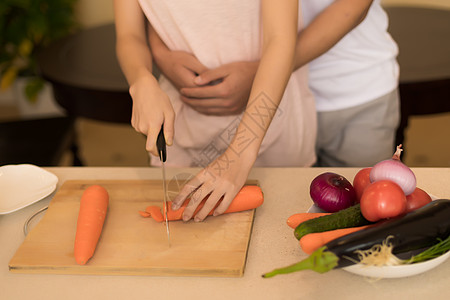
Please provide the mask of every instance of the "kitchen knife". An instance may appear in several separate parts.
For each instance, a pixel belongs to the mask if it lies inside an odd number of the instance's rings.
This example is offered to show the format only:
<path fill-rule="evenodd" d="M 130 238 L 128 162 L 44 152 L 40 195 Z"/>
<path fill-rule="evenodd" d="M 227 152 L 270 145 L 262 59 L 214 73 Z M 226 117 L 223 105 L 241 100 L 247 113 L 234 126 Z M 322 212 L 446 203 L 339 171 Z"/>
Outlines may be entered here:
<path fill-rule="evenodd" d="M 157 138 L 157 148 L 159 156 L 161 161 L 162 167 L 163 189 L 164 196 L 163 197 L 163 204 L 164 220 L 166 225 L 166 229 L 169 248 L 170 246 L 170 235 L 169 224 L 167 214 L 168 209 L 167 196 L 166 176 L 165 171 L 165 163 L 167 156 L 166 150 L 166 146 L 164 132 L 164 127 L 163 124 Z"/>

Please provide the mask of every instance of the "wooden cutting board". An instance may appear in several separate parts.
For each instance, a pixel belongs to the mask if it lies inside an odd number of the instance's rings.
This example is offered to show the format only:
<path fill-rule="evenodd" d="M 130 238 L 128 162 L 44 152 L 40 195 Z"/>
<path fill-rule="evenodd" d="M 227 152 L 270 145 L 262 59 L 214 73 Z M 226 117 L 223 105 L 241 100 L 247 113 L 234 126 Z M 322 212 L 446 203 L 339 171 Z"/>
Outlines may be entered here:
<path fill-rule="evenodd" d="M 9 263 L 10 272 L 27 273 L 79 274 L 131 275 L 181 276 L 203 276 L 238 277 L 243 275 L 254 216 L 254 210 L 208 218 L 201 223 L 177 221 L 170 221 L 171 244 L 169 248 L 164 223 L 157 223 L 153 219 L 140 217 L 139 211 L 150 205 L 162 206 L 163 193 L 161 180 L 71 180 L 64 183 L 54 196 L 44 217 L 28 235 Z M 110 197 L 108 212 L 100 239 L 94 255 L 86 265 L 78 265 L 74 259 L 73 250 L 80 199 L 85 188 L 93 184 L 98 184 L 106 188 Z"/>

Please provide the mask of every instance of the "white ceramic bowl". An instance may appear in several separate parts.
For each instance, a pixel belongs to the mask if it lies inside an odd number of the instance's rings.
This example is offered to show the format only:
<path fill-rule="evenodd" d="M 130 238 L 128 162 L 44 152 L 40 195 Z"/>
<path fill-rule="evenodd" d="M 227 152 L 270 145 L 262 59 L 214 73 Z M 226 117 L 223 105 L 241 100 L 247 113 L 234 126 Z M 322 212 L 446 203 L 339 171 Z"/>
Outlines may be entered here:
<path fill-rule="evenodd" d="M 343 270 L 356 274 L 363 276 L 377 278 L 396 278 L 413 276 L 427 271 L 436 267 L 445 261 L 450 255 L 450 251 L 436 258 L 419 263 L 412 264 L 408 264 L 396 266 L 384 266 L 380 267 L 363 265 L 364 264 L 358 264 L 343 268 Z"/>
<path fill-rule="evenodd" d="M 18 165 L 6 165 L 0 167 L 0 214 L 7 214 L 21 209 L 43 199 L 54 191 L 58 182 L 58 178 L 53 174 L 37 166 L 29 164 L 20 164 Z"/>

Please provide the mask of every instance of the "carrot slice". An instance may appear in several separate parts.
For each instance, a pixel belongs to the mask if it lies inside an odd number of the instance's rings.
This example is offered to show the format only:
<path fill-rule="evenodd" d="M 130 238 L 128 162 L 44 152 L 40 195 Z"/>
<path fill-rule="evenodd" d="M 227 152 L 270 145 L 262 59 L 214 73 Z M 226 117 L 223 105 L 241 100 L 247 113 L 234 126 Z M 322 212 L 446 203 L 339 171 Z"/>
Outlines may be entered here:
<path fill-rule="evenodd" d="M 295 229 L 298 225 L 308 220 L 312 219 L 326 215 L 328 215 L 331 213 L 296 213 L 298 214 L 291 215 L 287 220 L 287 225 L 290 227 Z"/>
<path fill-rule="evenodd" d="M 146 211 L 139 211 L 139 214 L 141 214 L 141 216 L 145 217 L 149 217 L 152 215 Z"/>
<path fill-rule="evenodd" d="M 248 210 L 256 208 L 263 204 L 264 199 L 262 191 L 260 187 L 256 186 L 252 186 L 244 186 L 238 193 L 228 208 L 224 213 L 230 213 Z M 167 216 L 169 221 L 180 220 L 182 219 L 182 215 L 184 211 L 190 200 L 188 198 L 178 210 L 173 210 L 171 207 L 172 202 L 168 201 L 168 207 Z M 153 218 L 156 222 L 162 222 L 164 219 L 163 214 L 160 207 L 156 206 L 148 206 L 144 212 L 139 213 L 144 217 L 149 217 Z M 205 198 L 199 205 L 196 210 L 194 214 L 196 214 L 203 206 L 207 198 Z M 209 214 L 209 216 L 213 214 L 214 208 Z"/>
<path fill-rule="evenodd" d="M 92 185 L 85 189 L 80 200 L 80 208 L 78 216 L 76 234 L 74 248 L 74 254 L 77 264 L 84 265 L 93 256 L 99 239 L 101 234 L 109 202 L 109 195 L 105 188 L 98 185 Z"/>
<path fill-rule="evenodd" d="M 339 229 L 327 231 L 307 234 L 300 239 L 300 245 L 302 249 L 305 253 L 310 254 L 319 248 L 331 241 L 342 236 L 367 228 L 374 225 L 367 225 L 363 226 L 355 227 Z"/>

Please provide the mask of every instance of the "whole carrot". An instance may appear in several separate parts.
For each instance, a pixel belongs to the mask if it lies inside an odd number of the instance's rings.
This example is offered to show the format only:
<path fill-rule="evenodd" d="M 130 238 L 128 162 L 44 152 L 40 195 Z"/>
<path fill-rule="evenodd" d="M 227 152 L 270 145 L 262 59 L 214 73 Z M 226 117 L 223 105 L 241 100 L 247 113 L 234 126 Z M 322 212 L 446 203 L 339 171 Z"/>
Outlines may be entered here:
<path fill-rule="evenodd" d="M 258 207 L 263 204 L 264 199 L 262 191 L 260 187 L 248 185 L 243 187 L 236 196 L 233 200 L 228 208 L 224 213 L 230 213 L 248 210 Z M 158 222 L 162 222 L 164 218 L 162 213 L 160 207 L 156 206 L 148 206 L 145 211 L 140 211 L 141 216 L 146 217 L 151 217 Z M 168 220 L 172 221 L 175 220 L 181 220 L 183 212 L 190 200 L 188 198 L 178 210 L 172 210 L 170 201 L 168 204 L 168 210 L 167 212 Z M 199 205 L 194 214 L 198 212 L 203 206 L 206 199 L 206 197 Z M 209 214 L 209 216 L 213 214 L 214 208 Z"/>
<path fill-rule="evenodd" d="M 298 225 L 308 220 L 320 217 L 325 215 L 329 215 L 332 213 L 298 213 L 291 215 L 286 221 L 288 226 L 295 229 Z"/>
<path fill-rule="evenodd" d="M 327 231 L 307 234 L 300 239 L 300 245 L 303 251 L 308 254 L 312 253 L 329 242 L 335 239 L 357 231 L 359 231 L 374 225 L 367 225 L 363 226 L 338 229 Z"/>
<path fill-rule="evenodd" d="M 103 226 L 106 215 L 109 202 L 109 195 L 105 188 L 98 185 L 92 185 L 85 189 L 80 200 L 80 208 L 78 216 L 76 234 L 74 248 L 74 254 L 77 264 L 84 265 L 93 255 L 102 231 Z"/>

